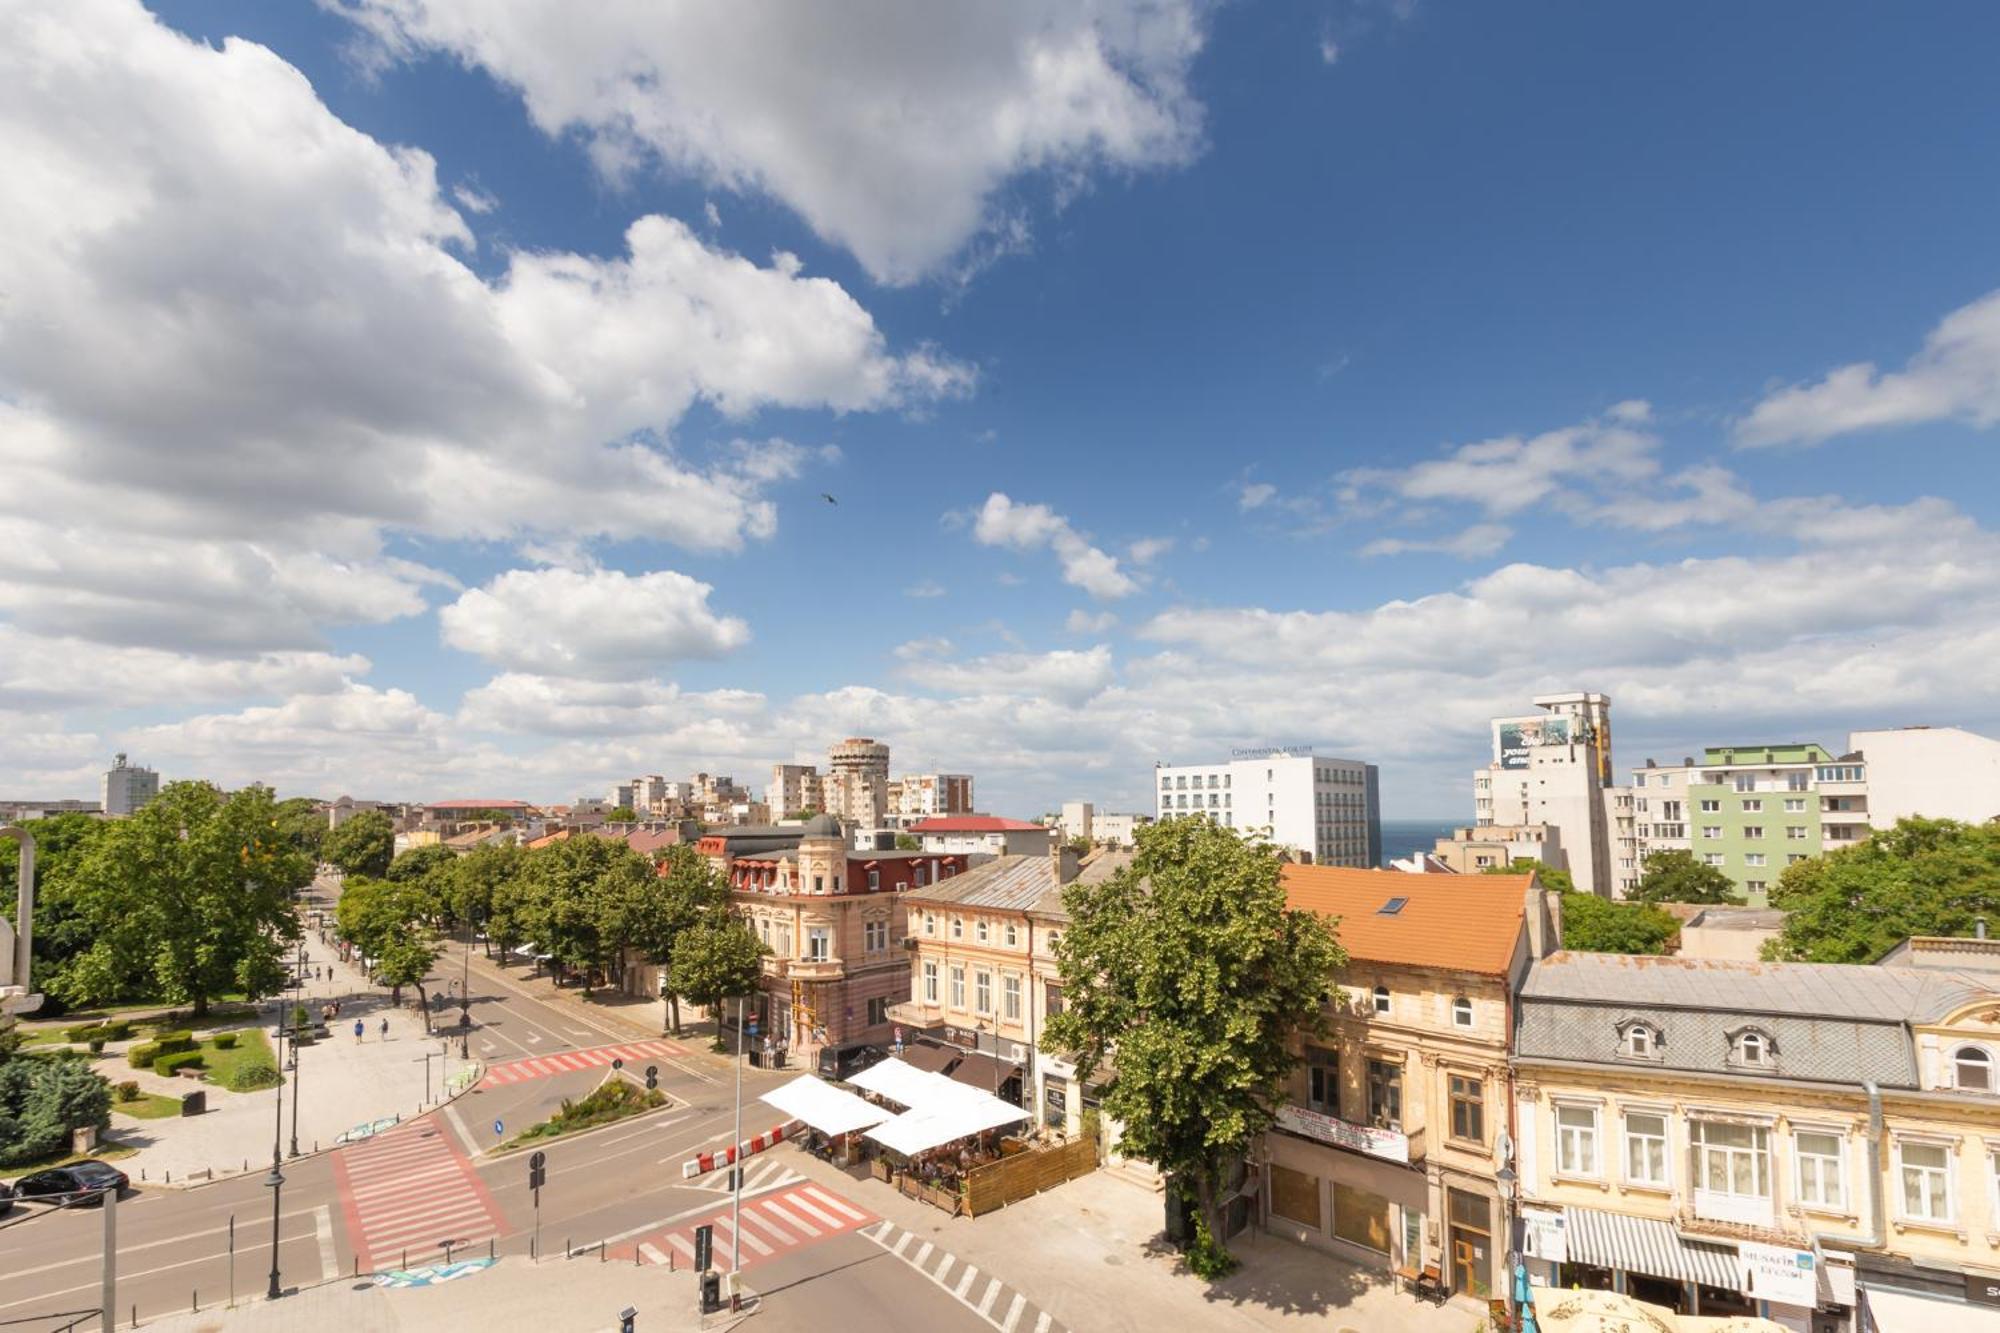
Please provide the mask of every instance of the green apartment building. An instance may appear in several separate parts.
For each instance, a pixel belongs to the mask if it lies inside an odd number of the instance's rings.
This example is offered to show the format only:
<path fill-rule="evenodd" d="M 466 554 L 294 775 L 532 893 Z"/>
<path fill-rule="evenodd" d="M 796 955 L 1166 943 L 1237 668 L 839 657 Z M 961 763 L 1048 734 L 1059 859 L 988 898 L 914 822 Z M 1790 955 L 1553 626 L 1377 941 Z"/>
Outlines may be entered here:
<path fill-rule="evenodd" d="M 1685 850 L 1727 874 L 1752 906 L 1762 906 L 1785 866 L 1865 838 L 1869 831 L 1865 765 L 1860 754 L 1837 756 L 1815 743 L 1791 743 L 1708 747 L 1699 763 L 1690 759 L 1675 767 L 1650 762 L 1633 772 L 1632 788 L 1614 801 L 1614 881 L 1621 896 L 1637 882 L 1646 854 L 1667 849 Z"/>

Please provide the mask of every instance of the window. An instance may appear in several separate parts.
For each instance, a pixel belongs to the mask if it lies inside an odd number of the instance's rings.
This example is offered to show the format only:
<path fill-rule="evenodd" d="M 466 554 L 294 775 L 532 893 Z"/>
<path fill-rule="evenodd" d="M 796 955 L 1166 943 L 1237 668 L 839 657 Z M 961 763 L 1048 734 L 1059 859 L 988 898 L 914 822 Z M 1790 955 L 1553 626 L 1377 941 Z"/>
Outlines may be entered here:
<path fill-rule="evenodd" d="M 871 892 L 880 889 L 880 873 L 878 869 L 870 868 L 868 871 L 868 887 Z"/>
<path fill-rule="evenodd" d="M 1002 978 L 1002 1017 L 1010 1020 L 1019 1021 L 1022 1013 L 1022 981 L 1019 976 L 1010 974 Z"/>
<path fill-rule="evenodd" d="M 1592 1106 L 1557 1105 L 1556 1114 L 1558 1172 L 1567 1175 L 1593 1177 L 1599 1175 L 1598 1156 L 1598 1110 Z"/>
<path fill-rule="evenodd" d="M 1770 1063 L 1774 1048 L 1766 1035 L 1756 1030 L 1748 1030 L 1735 1035 L 1732 1040 L 1732 1056 L 1735 1061 L 1744 1065 L 1763 1066 Z"/>
<path fill-rule="evenodd" d="M 1373 989 L 1372 996 L 1373 1012 L 1378 1015 L 1388 1015 L 1390 1011 L 1390 994 L 1387 987 L 1379 985 Z"/>
<path fill-rule="evenodd" d="M 1783 810 L 1788 813 L 1800 813 L 1806 809 L 1806 801 L 1802 798 L 1786 798 L 1783 803 Z"/>
<path fill-rule="evenodd" d="M 936 1004 L 939 997 L 939 964 L 934 961 L 925 961 L 922 966 L 923 999 L 928 1003 Z"/>
<path fill-rule="evenodd" d="M 827 961 L 830 957 L 830 929 L 822 926 L 812 926 L 807 929 L 807 958 L 812 961 Z"/>
<path fill-rule="evenodd" d="M 1474 1012 L 1472 1003 L 1468 998 L 1461 997 L 1454 999 L 1452 1005 L 1452 1017 L 1454 1026 L 1462 1028 L 1471 1028 L 1474 1024 Z"/>
<path fill-rule="evenodd" d="M 1484 1143 L 1483 1083 L 1479 1078 L 1453 1075 L 1449 1079 L 1449 1092 L 1451 1112 L 1451 1132 L 1453 1138 Z"/>
<path fill-rule="evenodd" d="M 1954 1215 L 1950 1173 L 1950 1150 L 1943 1145 L 1910 1143 L 1899 1143 L 1898 1148 L 1902 1189 L 1902 1210 L 1905 1217 L 1925 1221 L 1950 1222 Z"/>
<path fill-rule="evenodd" d="M 1756 790 L 1754 774 L 1735 774 L 1733 785 L 1736 792 L 1750 792 Z"/>
<path fill-rule="evenodd" d="M 1703 853 L 1703 861 L 1707 866 L 1722 867 L 1726 865 L 1726 858 L 1725 854 L 1718 852 Z"/>
<path fill-rule="evenodd" d="M 950 921 L 950 934 L 952 939 L 962 939 L 964 935 L 964 923 L 961 917 L 953 916 Z"/>
<path fill-rule="evenodd" d="M 1690 1125 L 1691 1149 L 1697 1190 L 1739 1197 L 1767 1199 L 1771 1198 L 1767 1127 L 1725 1122 L 1696 1120 Z"/>
<path fill-rule="evenodd" d="M 1656 1053 L 1657 1041 L 1657 1032 L 1645 1023 L 1634 1022 L 1627 1025 L 1622 1031 L 1622 1050 L 1625 1055 L 1642 1058 L 1650 1058 Z"/>
<path fill-rule="evenodd" d="M 1766 853 L 1745 853 L 1744 863 L 1746 867 L 1762 867 L 1766 865 Z"/>
<path fill-rule="evenodd" d="M 1761 840 L 1764 836 L 1764 828 L 1760 825 L 1745 825 L 1742 830 L 1743 837 L 1748 840 Z"/>
<path fill-rule="evenodd" d="M 1762 893 L 1767 891 L 1767 881 L 1755 879 L 1744 880 L 1744 888 L 1747 893 Z M 1757 864 L 1762 864 L 1761 859 Z"/>
<path fill-rule="evenodd" d="M 1979 1047 L 1959 1047 L 1954 1056 L 1954 1085 L 1961 1090 L 1992 1091 L 1994 1087 L 1993 1078 L 1992 1057 Z"/>
<path fill-rule="evenodd" d="M 1306 1052 L 1307 1076 L 1307 1108 L 1329 1116 L 1339 1117 L 1339 1058 L 1337 1050 L 1308 1045 Z"/>
<path fill-rule="evenodd" d="M 1748 813 L 1761 813 L 1762 809 L 1761 799 L 1746 799 L 1741 802 L 1741 811 Z"/>
<path fill-rule="evenodd" d="M 1710 840 L 1720 839 L 1722 835 L 1722 826 L 1711 826 L 1703 825 L 1701 832 L 1702 838 Z"/>
<path fill-rule="evenodd" d="M 927 936 L 934 936 L 936 932 L 936 919 L 934 913 L 926 912 L 923 917 L 923 933 Z"/>
<path fill-rule="evenodd" d="M 1805 840 L 1807 836 L 1807 830 L 1805 826 L 1786 826 L 1786 840 Z"/>
<path fill-rule="evenodd" d="M 866 952 L 873 953 L 884 951 L 889 947 L 889 924 L 887 920 L 871 920 L 864 923 L 864 944 Z"/>
<path fill-rule="evenodd" d="M 980 918 L 975 921 L 975 939 L 982 944 L 988 942 L 990 930 L 989 922 L 984 918 Z"/>
<path fill-rule="evenodd" d="M 1400 1064 L 1371 1059 L 1367 1063 L 1367 1082 L 1369 1122 L 1379 1128 L 1401 1129 L 1402 1071 Z"/>
<path fill-rule="evenodd" d="M 1018 928 L 1016 924 L 1010 921 L 1003 927 L 1003 936 L 1004 944 L 1010 948 L 1016 947 L 1018 943 Z"/>
<path fill-rule="evenodd" d="M 1800 1204 L 1837 1211 L 1845 1206 L 1845 1196 L 1842 1137 L 1834 1133 L 1800 1130 L 1794 1135 L 1797 1163 L 1797 1193 Z"/>
<path fill-rule="evenodd" d="M 983 1014 L 992 1013 L 993 997 L 992 974 L 983 970 L 975 973 L 975 1011 Z"/>
<path fill-rule="evenodd" d="M 883 1024 L 888 1021 L 888 997 L 872 997 L 867 1000 L 866 1011 L 866 1024 L 871 1027 Z"/>
<path fill-rule="evenodd" d="M 821 895 L 824 891 L 824 877 L 819 875 L 814 875 L 812 883 L 812 893 Z"/>
<path fill-rule="evenodd" d="M 1668 1185 L 1668 1170 L 1666 1136 L 1666 1117 L 1663 1113 L 1628 1111 L 1624 1116 L 1625 1139 L 1625 1178 L 1629 1183 L 1661 1187 Z"/>
<path fill-rule="evenodd" d="M 950 969 L 950 1008 L 962 1011 L 965 1007 L 965 969 L 960 966 L 955 966 Z"/>
<path fill-rule="evenodd" d="M 1701 813 L 1720 813 L 1720 801 L 1716 799 L 1702 799 L 1699 803 L 1699 809 Z"/>
<path fill-rule="evenodd" d="M 1796 791 L 1803 791 L 1808 790 L 1810 775 L 1802 771 L 1787 773 L 1787 790 Z M 1788 809 L 1791 804 L 1787 802 Z"/>

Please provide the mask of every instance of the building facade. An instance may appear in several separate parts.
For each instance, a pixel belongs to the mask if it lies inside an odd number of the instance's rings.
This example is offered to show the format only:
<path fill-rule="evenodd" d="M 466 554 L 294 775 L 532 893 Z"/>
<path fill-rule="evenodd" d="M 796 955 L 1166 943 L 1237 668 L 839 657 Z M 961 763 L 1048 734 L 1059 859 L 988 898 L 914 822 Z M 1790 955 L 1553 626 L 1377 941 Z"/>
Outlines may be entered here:
<path fill-rule="evenodd" d="M 766 793 L 766 800 L 775 818 L 789 818 L 810 810 L 822 810 L 824 801 L 820 776 L 815 766 L 810 765 L 781 763 L 773 766 L 771 781 Z"/>
<path fill-rule="evenodd" d="M 936 816 L 968 813 L 973 810 L 973 779 L 971 775 L 938 773 L 907 775 L 889 780 L 886 791 L 886 813 L 905 821 Z"/>
<path fill-rule="evenodd" d="M 127 816 L 144 807 L 157 795 L 159 788 L 158 774 L 154 770 L 130 764 L 125 753 L 115 755 L 113 766 L 103 775 L 101 809 L 105 816 Z"/>
<path fill-rule="evenodd" d="M 1523 826 L 1488 825 L 1456 828 L 1449 837 L 1438 839 L 1431 855 L 1438 862 L 1456 873 L 1469 874 L 1484 873 L 1493 867 L 1506 867 L 1519 860 L 1534 860 L 1553 867 L 1563 866 L 1563 853 L 1559 829 L 1546 824 Z"/>
<path fill-rule="evenodd" d="M 1559 933 L 1559 923 L 1533 875 L 1466 877 L 1289 865 L 1283 871 L 1288 906 L 1333 917 L 1350 961 L 1339 979 L 1340 1000 L 1323 1015 L 1326 1032 L 1301 1036 L 1301 1063 L 1260 1151 L 1262 1221 L 1267 1230 L 1374 1267 L 1434 1272 L 1454 1291 L 1483 1298 L 1505 1289 L 1506 1219 L 1495 1178 L 1507 1126 L 1510 996 L 1535 954 Z"/>
<path fill-rule="evenodd" d="M 1849 733 L 1849 751 L 1866 765 L 1868 817 L 1873 828 L 1883 829 L 1906 817 L 1950 818 L 1978 824 L 2000 816 L 2000 741 L 1954 727 L 1909 727 Z"/>
<path fill-rule="evenodd" d="M 1065 841 L 1081 838 L 1087 841 L 1094 841 L 1095 821 L 1095 810 L 1091 802 L 1064 802 L 1058 817 L 1057 825 L 1060 835 Z"/>
<path fill-rule="evenodd" d="M 1475 825 L 1517 828 L 1545 824 L 1557 830 L 1563 861 L 1551 864 L 1570 872 L 1577 890 L 1609 896 L 1613 893 L 1611 832 L 1605 795 L 1611 782 L 1610 698 L 1598 693 L 1572 692 L 1534 697 L 1539 714 L 1492 719 L 1492 761 L 1473 773 Z"/>
<path fill-rule="evenodd" d="M 1049 856 L 1054 845 L 1055 831 L 1043 824 L 988 815 L 959 815 L 933 818 L 910 825 L 906 831 L 919 839 L 925 851 L 991 856 L 1012 855 Z"/>
<path fill-rule="evenodd" d="M 1114 848 L 1130 848 L 1136 846 L 1136 829 L 1152 824 L 1152 816 L 1131 813 L 1092 812 L 1092 839 L 1101 845 Z"/>
<path fill-rule="evenodd" d="M 854 737 L 838 742 L 829 750 L 829 770 L 821 780 L 825 811 L 851 825 L 875 826 L 881 824 L 887 809 L 890 751 L 888 746 L 866 737 Z"/>
<path fill-rule="evenodd" d="M 1245 831 L 1264 830 L 1272 844 L 1288 848 L 1316 864 L 1366 868 L 1376 865 L 1381 855 L 1379 788 L 1376 766 L 1360 761 L 1316 756 L 1307 751 L 1272 750 L 1209 765 L 1156 765 L 1153 783 L 1159 819 L 1202 813 L 1227 827 Z"/>
<path fill-rule="evenodd" d="M 1691 1314 L 1759 1314 L 1803 1333 L 1928 1333 L 2000 1329 L 2000 1271 L 2000 993 L 1991 974 L 1820 964 L 1778 964 L 1558 952 L 1534 964 L 1519 997 L 1514 1069 L 1522 1244 L 1534 1282 L 1614 1288 Z"/>

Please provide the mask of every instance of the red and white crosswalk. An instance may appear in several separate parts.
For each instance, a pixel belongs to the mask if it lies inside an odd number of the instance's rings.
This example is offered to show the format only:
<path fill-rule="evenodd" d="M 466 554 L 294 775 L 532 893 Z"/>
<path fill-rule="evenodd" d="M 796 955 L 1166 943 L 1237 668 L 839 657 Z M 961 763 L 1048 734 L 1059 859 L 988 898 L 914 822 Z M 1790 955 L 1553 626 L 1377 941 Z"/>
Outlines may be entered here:
<path fill-rule="evenodd" d="M 440 1117 L 431 1116 L 337 1151 L 333 1156 L 350 1241 L 363 1271 L 430 1262 L 444 1257 L 443 1241 L 450 1240 L 453 1248 L 483 1242 L 503 1231 L 503 1215 Z"/>
<path fill-rule="evenodd" d="M 858 1229 L 880 1220 L 877 1216 L 816 1183 L 805 1183 L 741 1200 L 741 1255 L 744 1268 L 797 1249 Z M 718 1262 L 725 1266 L 735 1238 L 729 1206 L 725 1205 L 712 1214 L 696 1217 L 610 1249 L 609 1258 L 639 1259 L 654 1265 L 690 1266 L 694 1257 L 694 1229 L 705 1224 L 713 1227 L 713 1241 Z"/>
<path fill-rule="evenodd" d="M 480 1086 L 495 1087 L 573 1072 L 608 1066 L 614 1059 L 622 1059 L 628 1067 L 642 1066 L 649 1061 L 688 1054 L 688 1047 L 663 1039 L 653 1039 L 621 1045 L 575 1050 L 513 1060 L 490 1066 Z"/>

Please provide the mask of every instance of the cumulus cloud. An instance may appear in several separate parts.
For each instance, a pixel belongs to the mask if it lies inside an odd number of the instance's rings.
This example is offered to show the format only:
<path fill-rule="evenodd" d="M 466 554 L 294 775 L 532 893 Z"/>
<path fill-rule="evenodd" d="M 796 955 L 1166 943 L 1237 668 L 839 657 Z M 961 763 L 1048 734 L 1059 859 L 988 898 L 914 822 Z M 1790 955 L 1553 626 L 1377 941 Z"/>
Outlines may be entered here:
<path fill-rule="evenodd" d="M 924 579 L 903 589 L 903 594 L 908 597 L 919 599 L 933 599 L 945 596 L 948 590 L 941 584 L 932 579 Z"/>
<path fill-rule="evenodd" d="M 1119 619 L 1116 614 L 1107 610 L 1095 614 L 1076 607 L 1071 610 L 1065 620 L 1065 629 L 1071 634 L 1104 634 L 1117 625 Z"/>
<path fill-rule="evenodd" d="M 1766 395 L 1736 426 L 1736 442 L 1747 447 L 1818 443 L 1838 435 L 1956 419 L 1981 428 L 2000 422 L 2000 292 L 1993 292 L 1945 316 L 1901 371 L 1884 372 L 1872 363 L 1860 362 L 1837 368 L 1815 383 L 1789 386 Z"/>
<path fill-rule="evenodd" d="M 1440 539 L 1418 539 L 1386 538 L 1373 541 L 1365 545 L 1360 552 L 1364 557 L 1379 557 L 1418 552 L 1442 553 L 1465 559 L 1485 558 L 1497 554 L 1513 536 L 1513 529 L 1501 524 L 1475 524 L 1452 536 Z"/>
<path fill-rule="evenodd" d="M 1099 171 L 1171 167 L 1189 160 L 1200 144 L 1201 113 L 1186 80 L 1204 37 L 1205 2 L 1118 0 L 1088 8 L 1041 0 L 971 9 L 904 0 L 856 5 L 602 5 L 551 8 L 531 0 L 326 0 L 374 36 L 391 59 L 441 51 L 485 70 L 521 94 L 533 122 L 550 135 L 579 134 L 607 175 L 621 178 L 649 160 L 731 190 L 759 190 L 797 211 L 821 236 L 851 250 L 879 281 L 902 284 L 939 271 L 980 240 L 1006 248 L 1020 218 L 999 202 L 1004 186 L 1030 172 L 1048 175 L 1067 194 Z"/>
<path fill-rule="evenodd" d="M 677 660 L 721 657 L 748 642 L 751 633 L 743 620 L 715 613 L 708 604 L 711 586 L 674 571 L 655 571 L 633 576 L 616 570 L 551 568 L 509 571 L 439 610 L 444 642 L 517 672 L 608 680 L 648 676 Z"/>
<path fill-rule="evenodd" d="M 905 679 L 929 689 L 951 695 L 1026 695 L 1076 706 L 1112 685 L 1117 676 L 1110 648 L 1100 645 L 1086 650 L 1058 650 L 1041 653 L 1004 653 L 957 661 L 923 652 L 909 656 L 898 672 Z"/>
<path fill-rule="evenodd" d="M 1120 568 L 1116 558 L 1089 543 L 1067 520 L 1044 504 L 1019 504 L 1003 493 L 993 492 L 978 511 L 973 526 L 975 540 L 983 545 L 1027 551 L 1052 548 L 1060 561 L 1064 581 L 1100 599 L 1118 599 L 1138 591 L 1138 582 Z"/>
<path fill-rule="evenodd" d="M 1277 488 L 1274 484 L 1258 482 L 1245 484 L 1239 489 L 1238 500 L 1239 510 L 1246 512 L 1260 508 L 1277 496 Z"/>
<path fill-rule="evenodd" d="M 1496 516 L 1514 515 L 1578 484 L 1637 483 L 1658 474 L 1658 438 L 1644 427 L 1651 413 L 1644 402 L 1621 403 L 1600 417 L 1528 437 L 1508 435 L 1456 447 L 1442 458 L 1427 460 L 1404 469 L 1365 468 L 1348 471 L 1342 479 L 1356 488 L 1379 488 L 1412 502 L 1451 501 L 1473 504 Z"/>
<path fill-rule="evenodd" d="M 1134 566 L 1145 566 L 1172 550 L 1176 544 L 1175 539 L 1166 537 L 1149 537 L 1136 540 L 1127 546 L 1127 557 Z"/>

